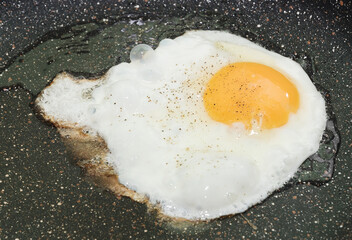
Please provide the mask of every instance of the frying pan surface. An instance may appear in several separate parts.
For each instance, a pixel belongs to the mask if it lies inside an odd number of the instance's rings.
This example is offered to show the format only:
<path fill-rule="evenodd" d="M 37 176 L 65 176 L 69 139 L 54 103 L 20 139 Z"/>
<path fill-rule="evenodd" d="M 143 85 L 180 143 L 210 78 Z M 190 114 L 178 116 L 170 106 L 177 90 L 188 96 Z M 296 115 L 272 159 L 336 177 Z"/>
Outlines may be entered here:
<path fill-rule="evenodd" d="M 0 6 L 0 221 L 0 239 L 56 238 L 89 239 L 269 239 L 352 239 L 351 151 L 352 145 L 352 99 L 351 2 L 345 1 L 177 1 L 83 1 L 1 1 Z M 328 97 L 341 137 L 340 147 L 335 161 L 333 177 L 316 185 L 314 181 L 301 184 L 295 183 L 276 192 L 263 202 L 238 215 L 226 217 L 205 223 L 189 224 L 178 224 L 160 221 L 154 212 L 148 212 L 146 206 L 125 198 L 118 199 L 109 192 L 95 185 L 84 177 L 83 171 L 73 164 L 73 157 L 67 151 L 54 127 L 41 121 L 33 110 L 33 102 L 36 96 L 58 72 L 65 70 L 79 76 L 93 77 L 101 75 L 110 67 L 122 61 L 127 61 L 130 47 L 140 42 L 156 46 L 161 39 L 179 36 L 189 29 L 216 29 L 229 31 L 243 36 L 281 54 L 292 58 L 301 63 L 317 86 L 322 88 Z"/>

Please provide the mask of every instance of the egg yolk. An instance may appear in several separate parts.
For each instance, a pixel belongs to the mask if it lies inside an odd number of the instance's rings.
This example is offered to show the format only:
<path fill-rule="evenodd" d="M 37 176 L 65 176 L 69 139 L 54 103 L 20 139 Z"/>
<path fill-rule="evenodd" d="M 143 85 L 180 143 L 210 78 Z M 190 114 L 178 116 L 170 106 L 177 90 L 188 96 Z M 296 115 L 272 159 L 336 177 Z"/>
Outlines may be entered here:
<path fill-rule="evenodd" d="M 213 120 L 227 124 L 231 124 L 237 122 L 242 122 L 247 130 L 256 129 L 269 129 L 279 127 L 287 123 L 290 113 L 295 113 L 299 106 L 299 94 L 294 84 L 289 81 L 285 76 L 276 70 L 263 64 L 248 62 L 237 62 L 226 66 L 221 69 L 211 78 L 206 87 L 203 99 L 205 108 L 208 114 Z"/>

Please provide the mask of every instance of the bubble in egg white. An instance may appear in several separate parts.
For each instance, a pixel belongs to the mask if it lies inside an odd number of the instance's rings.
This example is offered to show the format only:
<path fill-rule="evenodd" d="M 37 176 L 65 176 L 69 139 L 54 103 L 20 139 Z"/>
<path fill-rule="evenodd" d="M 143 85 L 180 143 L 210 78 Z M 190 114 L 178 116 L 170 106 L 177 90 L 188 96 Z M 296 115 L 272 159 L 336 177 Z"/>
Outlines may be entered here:
<path fill-rule="evenodd" d="M 159 47 L 170 46 L 176 43 L 171 39 L 164 39 L 160 41 L 159 46 Z"/>
<path fill-rule="evenodd" d="M 143 44 L 139 44 L 132 49 L 130 53 L 130 60 L 133 61 L 137 61 L 142 60 L 144 56 L 153 51 L 152 47 L 148 46 L 150 45 Z"/>

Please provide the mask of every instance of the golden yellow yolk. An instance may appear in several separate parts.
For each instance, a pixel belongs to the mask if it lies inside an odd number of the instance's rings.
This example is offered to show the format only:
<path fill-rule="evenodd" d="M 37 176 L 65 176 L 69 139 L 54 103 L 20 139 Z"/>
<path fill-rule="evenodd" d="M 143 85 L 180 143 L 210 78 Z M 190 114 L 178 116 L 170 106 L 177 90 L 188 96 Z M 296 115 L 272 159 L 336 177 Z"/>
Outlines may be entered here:
<path fill-rule="evenodd" d="M 254 127 L 261 129 L 269 129 L 279 127 L 287 123 L 289 116 L 291 112 L 295 113 L 299 106 L 299 95 L 295 85 L 288 80 L 284 75 L 270 67 L 262 64 L 247 62 L 238 62 L 226 66 L 221 69 L 211 78 L 206 87 L 203 98 L 206 111 L 213 120 L 227 124 L 231 124 L 235 122 L 242 122 L 248 131 Z"/>

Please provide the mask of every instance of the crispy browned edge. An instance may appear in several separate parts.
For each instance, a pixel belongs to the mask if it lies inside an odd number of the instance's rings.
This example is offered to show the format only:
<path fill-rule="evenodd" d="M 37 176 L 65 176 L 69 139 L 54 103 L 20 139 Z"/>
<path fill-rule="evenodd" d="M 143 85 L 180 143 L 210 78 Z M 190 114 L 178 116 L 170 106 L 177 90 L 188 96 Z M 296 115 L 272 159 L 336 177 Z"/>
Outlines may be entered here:
<path fill-rule="evenodd" d="M 147 196 L 138 193 L 128 188 L 119 182 L 118 175 L 111 165 L 106 161 L 106 157 L 109 152 L 107 145 L 103 138 L 98 135 L 92 135 L 88 133 L 84 127 L 79 126 L 75 123 L 60 121 L 56 120 L 53 116 L 46 115 L 43 109 L 38 104 L 41 98 L 42 93 L 60 78 L 67 77 L 75 81 L 94 81 L 101 80 L 106 77 L 106 75 L 93 79 L 77 78 L 65 72 L 62 72 L 56 76 L 52 82 L 39 94 L 35 101 L 35 110 L 43 117 L 45 121 L 49 122 L 57 128 L 66 147 L 72 153 L 75 158 L 75 163 L 84 170 L 84 174 L 91 180 L 100 187 L 108 190 L 114 194 L 119 199 L 123 196 L 128 197 L 137 202 L 146 204 L 149 212 L 156 213 L 159 220 L 172 223 L 172 227 L 181 228 L 189 225 L 198 224 L 203 221 L 193 221 L 188 219 L 182 218 L 171 217 L 163 213 L 160 206 L 150 203 L 150 202 Z"/>

